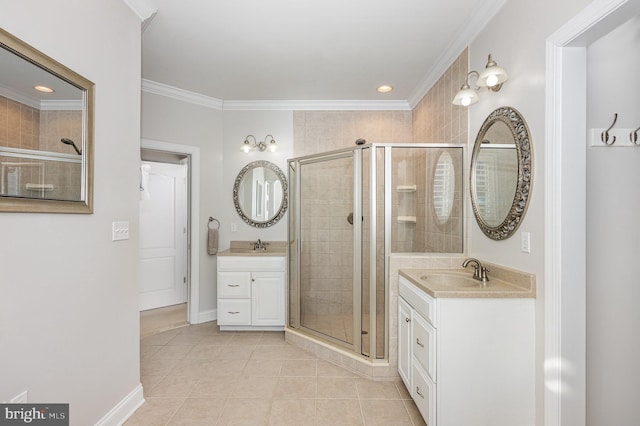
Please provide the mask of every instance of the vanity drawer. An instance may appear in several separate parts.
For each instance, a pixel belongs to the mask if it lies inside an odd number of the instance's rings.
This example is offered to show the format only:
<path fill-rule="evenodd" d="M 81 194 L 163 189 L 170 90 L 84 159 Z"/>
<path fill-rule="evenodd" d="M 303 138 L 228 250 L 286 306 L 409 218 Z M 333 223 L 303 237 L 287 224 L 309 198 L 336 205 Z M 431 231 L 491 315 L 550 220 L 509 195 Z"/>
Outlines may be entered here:
<path fill-rule="evenodd" d="M 251 297 L 251 272 L 218 272 L 218 298 L 247 298 Z"/>
<path fill-rule="evenodd" d="M 436 330 L 423 318 L 414 311 L 413 315 L 412 326 L 412 348 L 414 357 L 432 380 L 437 383 L 436 374 Z"/>
<path fill-rule="evenodd" d="M 411 391 L 411 395 L 414 401 L 425 421 L 430 426 L 436 426 L 436 386 L 427 376 L 420 366 L 414 363 L 412 370 L 413 385 Z"/>
<path fill-rule="evenodd" d="M 218 325 L 251 325 L 251 299 L 218 299 Z"/>
<path fill-rule="evenodd" d="M 437 317 L 436 300 L 424 292 L 419 290 L 405 278 L 401 276 L 399 280 L 399 294 L 421 315 L 435 327 L 437 328 Z"/>

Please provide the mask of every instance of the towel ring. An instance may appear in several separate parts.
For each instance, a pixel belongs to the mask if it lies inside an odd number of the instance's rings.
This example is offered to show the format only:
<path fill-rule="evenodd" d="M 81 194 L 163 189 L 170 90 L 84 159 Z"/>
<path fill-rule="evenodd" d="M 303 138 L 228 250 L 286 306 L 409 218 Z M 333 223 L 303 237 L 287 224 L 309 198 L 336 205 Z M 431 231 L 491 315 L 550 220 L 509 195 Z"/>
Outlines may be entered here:
<path fill-rule="evenodd" d="M 209 217 L 208 223 L 207 225 L 208 229 L 212 229 L 211 228 L 210 226 L 212 222 L 215 222 L 217 225 L 216 229 L 219 229 L 220 225 L 220 222 L 216 219 L 212 217 Z"/>

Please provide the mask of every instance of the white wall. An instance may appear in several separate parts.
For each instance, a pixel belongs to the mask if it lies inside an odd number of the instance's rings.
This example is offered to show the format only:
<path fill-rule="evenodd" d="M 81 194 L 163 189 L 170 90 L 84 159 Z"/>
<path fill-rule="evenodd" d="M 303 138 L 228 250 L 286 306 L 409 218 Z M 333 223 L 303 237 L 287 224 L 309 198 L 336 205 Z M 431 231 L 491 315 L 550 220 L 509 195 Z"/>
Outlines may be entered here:
<path fill-rule="evenodd" d="M 8 400 L 27 389 L 30 402 L 51 402 L 70 403 L 72 425 L 94 424 L 139 385 L 139 326 L 137 302 L 138 282 L 138 176 L 140 73 L 140 21 L 122 1 L 86 2 L 57 0 L 39 1 L 15 1 L 1 0 L 0 26 L 95 83 L 95 136 L 94 215 L 0 213 L 0 292 L 0 400 Z M 130 240 L 111 242 L 111 222 L 115 220 L 130 221 Z"/>
<path fill-rule="evenodd" d="M 640 311 L 638 307 L 640 292 L 637 273 L 637 263 L 640 244 L 640 224 L 637 219 L 640 211 L 640 192 L 637 187 L 640 180 L 640 148 L 593 147 L 587 149 L 587 402 L 587 425 L 599 425 L 606 424 L 629 425 L 637 423 L 640 416 L 638 401 L 637 380 L 640 376 L 640 332 Z M 636 128 L 640 126 L 640 117 L 636 86 L 640 68 L 640 15 L 589 46 L 587 50 L 587 128 L 607 128 L 616 111 L 619 115 L 616 128 Z M 619 135 L 616 144 L 628 143 L 628 133 L 623 141 Z"/>
<path fill-rule="evenodd" d="M 222 119 L 222 111 L 154 94 L 142 92 L 142 117 L 141 132 L 142 138 L 152 140 L 196 147 L 200 148 L 200 197 L 199 220 L 191 225 L 200 230 L 199 281 L 199 313 L 207 313 L 216 308 L 215 286 L 216 282 L 216 257 L 206 254 L 206 238 L 208 218 L 214 217 L 219 219 L 226 206 L 222 199 L 223 160 Z"/>
<path fill-rule="evenodd" d="M 209 216 L 220 220 L 219 251 L 229 248 L 230 240 L 287 240 L 287 215 L 273 227 L 262 229 L 247 226 L 234 209 L 232 195 L 233 183 L 239 171 L 250 162 L 258 160 L 268 160 L 278 165 L 286 175 L 286 159 L 292 156 L 293 136 L 292 111 L 223 111 L 182 101 L 159 95 L 143 92 L 142 99 L 142 138 L 199 147 L 201 157 L 200 172 L 200 214 L 199 223 L 193 225 L 202 228 L 200 258 L 200 303 L 199 310 L 202 315 L 209 315 L 216 307 L 216 257 L 206 253 L 206 227 Z M 246 154 L 239 148 L 248 134 L 252 134 L 259 140 L 271 133 L 277 141 L 278 147 L 276 153 L 256 151 Z M 231 222 L 236 224 L 237 232 L 231 232 Z"/>
<path fill-rule="evenodd" d="M 487 115 L 499 106 L 509 105 L 520 111 L 528 124 L 533 144 L 534 173 L 532 194 L 527 214 L 515 235 L 506 241 L 493 241 L 484 236 L 476 223 L 468 202 L 468 222 L 469 254 L 482 260 L 504 265 L 536 274 L 538 293 L 536 307 L 536 378 L 537 424 L 543 424 L 544 307 L 544 198 L 545 72 L 545 39 L 591 1 L 585 0 L 556 1 L 544 0 L 534 2 L 523 0 L 510 0 L 470 45 L 470 69 L 481 71 L 485 66 L 488 54 L 492 52 L 494 60 L 508 72 L 510 77 L 500 92 L 492 93 L 483 90 L 480 94 L 480 101 L 470 107 L 470 145 L 475 140 L 475 136 Z M 531 254 L 520 253 L 520 232 L 531 232 Z"/>
<path fill-rule="evenodd" d="M 234 208 L 232 194 L 235 178 L 244 166 L 253 161 L 264 160 L 272 162 L 278 166 L 287 177 L 287 160 L 293 156 L 293 111 L 224 111 L 224 172 L 222 188 L 222 199 L 225 210 L 221 218 L 223 234 L 220 247 L 228 248 L 230 240 L 246 240 L 253 241 L 257 239 L 287 241 L 287 229 L 288 213 L 274 226 L 267 228 L 255 228 L 244 223 Z M 242 144 L 248 134 L 254 135 L 258 141 L 264 140 L 265 135 L 270 134 L 276 139 L 278 147 L 276 152 L 254 150 L 249 153 L 244 153 L 240 148 Z M 231 232 L 231 223 L 237 224 L 237 232 Z"/>

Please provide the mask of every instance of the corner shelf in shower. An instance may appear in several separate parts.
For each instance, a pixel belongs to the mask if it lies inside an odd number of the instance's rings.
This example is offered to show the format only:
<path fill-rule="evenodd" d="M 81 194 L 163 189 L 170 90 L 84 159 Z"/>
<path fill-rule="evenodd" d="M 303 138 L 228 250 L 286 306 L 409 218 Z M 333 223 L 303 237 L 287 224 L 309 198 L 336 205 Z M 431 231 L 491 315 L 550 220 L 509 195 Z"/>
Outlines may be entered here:
<path fill-rule="evenodd" d="M 397 218 L 397 222 L 400 223 L 416 223 L 416 216 L 398 216 Z"/>
<path fill-rule="evenodd" d="M 417 185 L 399 185 L 396 187 L 396 191 L 399 192 L 416 192 L 417 188 Z"/>

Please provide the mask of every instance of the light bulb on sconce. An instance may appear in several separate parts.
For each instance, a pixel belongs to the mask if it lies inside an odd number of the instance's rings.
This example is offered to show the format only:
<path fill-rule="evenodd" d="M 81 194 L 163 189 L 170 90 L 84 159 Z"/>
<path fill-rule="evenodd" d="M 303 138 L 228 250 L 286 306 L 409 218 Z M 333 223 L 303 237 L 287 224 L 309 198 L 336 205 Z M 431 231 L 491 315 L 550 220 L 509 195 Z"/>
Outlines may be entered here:
<path fill-rule="evenodd" d="M 492 58 L 491 54 L 489 54 L 487 64 L 485 69 L 481 74 L 474 70 L 468 73 L 464 83 L 461 87 L 459 92 L 455 96 L 452 102 L 455 105 L 469 106 L 479 100 L 477 93 L 481 88 L 485 87 L 489 90 L 495 92 L 500 90 L 504 82 L 508 80 L 508 75 L 504 69 L 498 66 L 496 62 Z M 471 76 L 475 76 L 477 87 L 472 89 L 469 84 L 469 80 Z"/>
<path fill-rule="evenodd" d="M 257 141 L 253 135 L 248 135 L 245 139 L 242 145 L 241 149 L 246 153 L 248 153 L 254 149 L 258 149 L 260 152 L 264 151 L 268 148 L 270 152 L 275 152 L 277 148 L 277 143 L 271 134 L 265 136 L 264 141 Z M 252 142 L 249 141 L 250 137 L 254 141 Z"/>

